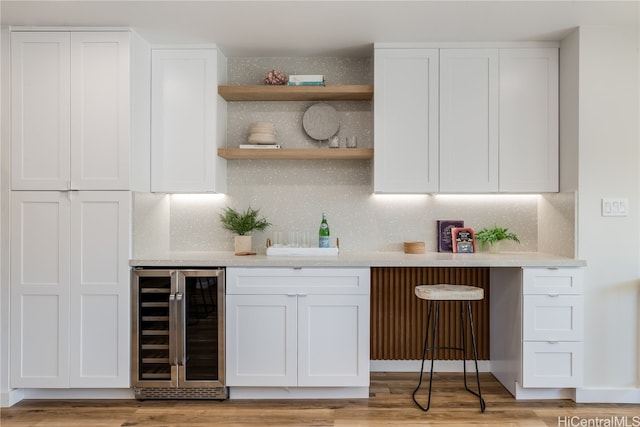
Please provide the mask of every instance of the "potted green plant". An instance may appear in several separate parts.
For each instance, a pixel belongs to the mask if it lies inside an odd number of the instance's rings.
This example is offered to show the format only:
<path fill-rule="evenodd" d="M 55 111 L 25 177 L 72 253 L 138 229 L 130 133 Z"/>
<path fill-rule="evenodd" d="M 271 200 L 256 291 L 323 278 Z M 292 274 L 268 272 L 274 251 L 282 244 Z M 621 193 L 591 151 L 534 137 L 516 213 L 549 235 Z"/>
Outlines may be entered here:
<path fill-rule="evenodd" d="M 237 210 L 227 206 L 223 210 L 219 215 L 223 228 L 236 234 L 234 241 L 236 254 L 241 253 L 248 253 L 252 251 L 252 237 L 249 233 L 255 230 L 263 231 L 271 225 L 264 217 L 259 217 L 259 209 L 253 209 L 249 206 L 243 213 Z"/>
<path fill-rule="evenodd" d="M 492 228 L 484 228 L 476 232 L 475 233 L 475 238 L 477 242 L 479 242 L 481 251 L 488 245 L 490 249 L 497 243 L 504 240 L 510 240 L 515 242 L 520 244 L 520 242 L 516 234 L 509 232 L 507 228 L 498 227 L 497 225 Z"/>

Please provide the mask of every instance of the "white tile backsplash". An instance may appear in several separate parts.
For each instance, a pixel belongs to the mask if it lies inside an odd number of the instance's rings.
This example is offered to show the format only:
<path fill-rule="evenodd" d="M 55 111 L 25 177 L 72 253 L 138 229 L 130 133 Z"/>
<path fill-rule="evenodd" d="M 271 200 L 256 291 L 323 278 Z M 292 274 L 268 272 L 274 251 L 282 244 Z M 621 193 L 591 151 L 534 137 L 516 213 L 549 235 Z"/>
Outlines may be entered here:
<path fill-rule="evenodd" d="M 425 241 L 428 251 L 436 251 L 436 219 L 463 219 L 466 225 L 477 229 L 497 225 L 509 228 L 519 236 L 522 245 L 508 243 L 502 250 L 538 251 L 539 214 L 544 221 L 545 229 L 539 231 L 543 237 L 548 229 L 557 234 L 551 239 L 541 237 L 546 250 L 566 255 L 568 243 L 558 246 L 552 242 L 573 242 L 573 229 L 565 223 L 572 222 L 573 197 L 552 196 L 540 202 L 542 196 L 462 195 L 372 195 L 372 160 L 228 160 L 227 165 L 228 194 L 224 195 L 162 195 L 137 193 L 135 197 L 134 220 L 134 258 L 146 257 L 168 251 L 213 251 L 233 249 L 233 235 L 220 226 L 218 214 L 226 204 L 243 210 L 248 206 L 261 209 L 261 213 L 273 224 L 268 230 L 254 234 L 254 250 L 264 252 L 266 239 L 275 231 L 309 231 L 315 243 L 322 212 L 327 213 L 334 246 L 336 237 L 340 238 L 341 249 L 345 251 L 402 251 L 402 241 Z M 328 84 L 360 84 L 372 82 L 371 58 L 228 58 L 230 84 L 261 84 L 265 74 L 274 67 L 288 73 L 309 74 L 325 74 Z M 228 102 L 227 145 L 233 147 L 245 142 L 249 125 L 254 121 L 271 121 L 276 125 L 277 141 L 288 147 L 314 147 L 319 145 L 307 136 L 302 127 L 302 114 L 313 102 Z M 357 135 L 359 147 L 373 147 L 372 103 L 357 101 L 331 102 L 338 110 L 340 118 L 339 135 Z M 549 224 L 563 222 L 557 229 Z"/>
<path fill-rule="evenodd" d="M 347 251 L 401 251 L 403 241 L 425 241 L 427 250 L 436 251 L 436 219 L 463 219 L 466 225 L 478 229 L 495 225 L 506 227 L 518 235 L 522 243 L 517 245 L 510 242 L 501 249 L 519 251 L 537 251 L 538 220 L 537 215 L 540 196 L 439 196 L 389 196 L 371 195 L 369 185 L 337 184 L 332 179 L 325 184 L 302 182 L 292 182 L 288 184 L 274 184 L 268 178 L 266 183 L 230 185 L 230 194 L 226 196 L 196 195 L 158 195 L 136 194 L 134 241 L 134 257 L 149 257 L 160 248 L 179 252 L 233 250 L 232 234 L 220 226 L 218 215 L 223 207 L 228 205 L 243 209 L 250 206 L 261 209 L 261 213 L 273 224 L 267 231 L 254 234 L 254 251 L 263 252 L 266 239 L 275 231 L 309 231 L 315 243 L 322 212 L 327 213 L 334 246 L 336 237 L 340 238 L 341 249 Z M 274 175 L 287 175 L 287 168 L 280 165 L 279 169 L 274 169 Z M 309 175 L 318 177 L 318 166 L 310 168 Z"/>

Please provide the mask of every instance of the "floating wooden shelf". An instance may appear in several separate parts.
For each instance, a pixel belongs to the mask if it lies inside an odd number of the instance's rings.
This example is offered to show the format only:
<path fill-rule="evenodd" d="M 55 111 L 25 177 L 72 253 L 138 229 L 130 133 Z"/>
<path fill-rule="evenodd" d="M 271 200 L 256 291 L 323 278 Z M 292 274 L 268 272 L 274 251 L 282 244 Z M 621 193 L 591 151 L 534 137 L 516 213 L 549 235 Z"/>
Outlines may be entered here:
<path fill-rule="evenodd" d="M 218 156 L 231 160 L 236 159 L 269 159 L 273 160 L 277 159 L 294 160 L 317 160 L 321 159 L 338 160 L 365 160 L 373 158 L 373 149 L 368 148 L 352 149 L 332 149 L 328 148 L 324 149 L 320 148 L 302 149 L 250 149 L 228 148 L 220 148 L 218 151 Z"/>
<path fill-rule="evenodd" d="M 373 96 L 373 85 L 338 85 L 316 86 L 297 86 L 275 85 L 238 85 L 236 86 L 218 86 L 218 92 L 226 101 L 309 101 L 332 100 L 345 100 L 364 101 L 371 100 Z"/>

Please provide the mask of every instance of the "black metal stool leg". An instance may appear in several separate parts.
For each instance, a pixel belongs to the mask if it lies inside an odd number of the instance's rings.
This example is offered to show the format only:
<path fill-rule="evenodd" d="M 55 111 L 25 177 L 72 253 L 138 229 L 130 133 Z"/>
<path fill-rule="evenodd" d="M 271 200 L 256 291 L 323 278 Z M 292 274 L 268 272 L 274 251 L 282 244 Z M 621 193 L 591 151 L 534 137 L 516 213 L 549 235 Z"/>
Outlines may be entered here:
<path fill-rule="evenodd" d="M 467 351 L 466 338 L 466 324 L 465 309 L 465 305 L 464 301 L 460 301 L 460 321 L 461 351 L 463 356 L 462 360 L 463 364 L 463 371 L 464 385 L 466 390 L 469 390 L 467 386 L 467 381 L 466 358 Z"/>
<path fill-rule="evenodd" d="M 471 308 L 471 302 L 467 300 L 467 312 L 468 316 L 472 342 L 474 359 L 476 375 L 476 380 L 478 389 L 477 393 L 469 388 L 467 384 L 466 371 L 466 365 L 464 371 L 465 373 L 464 381 L 465 389 L 479 398 L 481 412 L 485 412 L 486 406 L 484 399 L 482 397 L 479 374 L 478 363 L 477 350 L 474 327 Z M 463 341 L 464 355 L 463 362 L 466 364 L 466 343 L 466 336 L 463 332 Z M 462 317 L 464 318 L 464 314 Z"/>
<path fill-rule="evenodd" d="M 425 412 L 429 410 L 432 388 L 433 374 L 436 345 L 435 345 L 437 337 L 437 327 L 439 315 L 439 301 L 429 301 L 423 351 L 419 382 L 418 385 L 414 391 L 412 396 L 416 405 Z M 424 369 L 424 364 L 426 357 L 426 353 L 430 348 L 432 352 L 431 357 L 430 376 L 429 383 L 428 398 L 426 406 L 422 406 L 417 400 L 416 396 L 422 384 Z M 431 348 L 428 347 L 429 329 L 431 323 L 432 323 Z M 430 321 L 434 305 L 435 303 L 435 310 L 433 322 Z"/>

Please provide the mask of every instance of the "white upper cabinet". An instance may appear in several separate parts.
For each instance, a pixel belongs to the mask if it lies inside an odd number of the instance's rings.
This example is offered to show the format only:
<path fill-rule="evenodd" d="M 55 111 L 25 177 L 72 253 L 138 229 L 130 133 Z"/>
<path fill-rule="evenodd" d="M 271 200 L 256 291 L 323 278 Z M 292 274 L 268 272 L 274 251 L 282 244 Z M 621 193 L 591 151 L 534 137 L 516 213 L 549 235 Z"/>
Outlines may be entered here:
<path fill-rule="evenodd" d="M 12 190 L 129 190 L 130 102 L 130 33 L 126 31 L 107 32 L 13 32 L 11 36 L 12 52 Z"/>
<path fill-rule="evenodd" d="M 528 48 L 524 49 L 500 49 L 500 192 L 557 192 L 559 188 L 559 139 L 558 92 L 558 48 Z"/>
<path fill-rule="evenodd" d="M 374 191 L 381 193 L 425 193 L 438 191 L 438 64 L 439 60 L 438 49 L 376 49 L 374 61 L 374 151 Z"/>
<path fill-rule="evenodd" d="M 374 128 L 375 148 L 374 192 L 429 193 L 558 192 L 558 49 L 554 47 L 477 48 L 464 46 L 430 49 L 418 46 L 410 47 L 383 45 L 376 47 L 374 62 Z"/>
<path fill-rule="evenodd" d="M 499 97 L 498 88 L 499 83 L 498 66 L 499 56 L 498 49 L 440 49 L 440 179 L 439 192 L 498 192 L 498 151 L 499 147 L 498 132 Z"/>
<path fill-rule="evenodd" d="M 226 102 L 217 95 L 218 83 L 224 83 L 226 75 L 226 61 L 216 48 L 178 48 L 174 49 L 152 49 L 151 170 L 151 192 L 181 193 L 226 192 L 226 160 L 217 156 L 218 143 L 222 147 L 226 137 Z"/>

